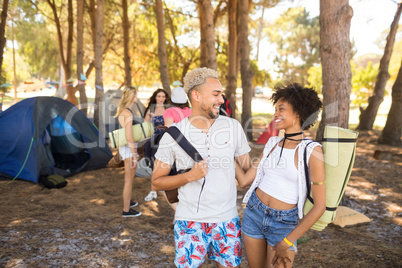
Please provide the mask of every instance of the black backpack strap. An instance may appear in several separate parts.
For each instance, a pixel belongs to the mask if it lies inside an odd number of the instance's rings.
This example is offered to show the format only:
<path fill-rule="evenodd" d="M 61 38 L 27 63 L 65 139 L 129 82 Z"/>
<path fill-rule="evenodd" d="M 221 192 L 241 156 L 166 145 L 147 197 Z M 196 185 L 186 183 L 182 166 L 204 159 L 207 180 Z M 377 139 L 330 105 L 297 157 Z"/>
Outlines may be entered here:
<path fill-rule="evenodd" d="M 143 119 L 144 117 L 144 116 L 138 103 L 138 102 L 137 100 L 136 105 L 140 114 Z"/>
<path fill-rule="evenodd" d="M 173 126 L 170 127 L 165 130 L 167 131 L 179 145 L 195 162 L 199 162 L 203 160 L 201 155 L 199 153 L 194 147 L 185 137 L 177 127 Z M 206 181 L 204 176 L 204 181 L 203 181 L 199 195 L 198 201 L 197 212 L 198 213 L 201 195 L 203 191 Z M 188 171 L 187 169 L 185 172 Z"/>
<path fill-rule="evenodd" d="M 311 186 L 309 170 L 307 160 L 307 147 L 312 143 L 314 143 L 314 141 L 310 141 L 306 146 L 304 152 L 304 165 L 306 181 L 307 191 L 307 197 L 309 201 L 313 204 L 314 204 L 314 200 L 313 199 L 310 195 L 311 191 Z M 335 207 L 327 207 L 326 205 L 326 210 L 329 211 L 336 211 L 337 208 Z M 347 142 L 352 142 L 350 141 L 344 141 Z M 326 141 L 328 140 L 324 140 L 322 141 Z"/>
<path fill-rule="evenodd" d="M 127 109 L 132 113 L 133 119 L 132 123 L 133 125 L 138 124 L 140 124 L 140 126 L 144 136 L 144 139 L 147 137 L 145 131 L 145 130 L 142 123 L 138 122 L 135 120 L 134 119 L 134 115 L 133 111 L 129 108 L 125 108 Z M 140 111 L 141 115 L 142 115 L 142 114 Z"/>
<path fill-rule="evenodd" d="M 311 190 L 310 176 L 309 171 L 307 159 L 307 150 L 308 146 L 312 143 L 314 143 L 314 141 L 310 141 L 306 146 L 304 152 L 304 165 L 305 175 L 307 190 L 307 197 L 312 204 L 314 204 L 313 198 L 310 196 Z"/>
<path fill-rule="evenodd" d="M 177 127 L 173 126 L 172 126 L 168 128 L 167 127 L 166 132 L 170 134 L 173 138 L 186 153 L 196 162 L 202 161 L 202 157 L 199 153 L 194 147 L 186 138 Z"/>

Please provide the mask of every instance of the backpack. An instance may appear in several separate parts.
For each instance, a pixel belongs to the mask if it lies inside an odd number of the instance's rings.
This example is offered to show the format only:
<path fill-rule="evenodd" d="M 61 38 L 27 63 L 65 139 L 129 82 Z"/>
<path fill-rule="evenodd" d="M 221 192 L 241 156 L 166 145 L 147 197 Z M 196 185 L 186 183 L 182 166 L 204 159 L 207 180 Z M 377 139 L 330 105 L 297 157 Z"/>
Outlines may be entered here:
<path fill-rule="evenodd" d="M 55 174 L 44 177 L 43 176 L 40 180 L 40 183 L 45 187 L 49 189 L 56 188 L 62 188 L 66 186 L 68 182 L 65 179 L 65 178 L 59 175 Z"/>
<path fill-rule="evenodd" d="M 343 196 L 352 171 L 356 152 L 356 144 L 358 132 L 333 126 L 325 126 L 324 135 L 322 142 L 323 147 L 325 174 L 326 198 L 326 210 L 316 223 L 310 228 L 321 232 L 327 225 L 335 219 L 336 210 Z M 315 204 L 311 194 L 311 185 L 308 165 L 307 160 L 307 148 L 312 141 L 306 145 L 303 156 L 305 175 L 307 190 L 307 198 L 303 210 L 305 216 Z"/>
<path fill-rule="evenodd" d="M 221 104 L 219 114 L 222 115 L 226 116 L 231 117 L 232 113 L 232 108 L 231 108 L 229 99 L 226 98 L 224 94 L 222 94 L 223 100 L 224 98 L 224 102 L 225 103 Z"/>
<path fill-rule="evenodd" d="M 159 143 L 164 134 L 167 133 L 171 135 L 172 137 L 185 152 L 196 162 L 202 161 L 202 157 L 199 153 L 191 144 L 180 131 L 177 127 L 171 126 L 162 132 L 158 134 L 153 136 L 145 142 L 143 150 L 146 165 L 153 170 L 155 159 L 155 153 L 158 151 Z M 165 192 L 170 203 L 178 202 L 178 193 L 177 189 L 165 191 Z M 190 170 L 190 169 L 178 171 L 177 170 L 175 163 L 174 163 L 169 174 L 171 176 L 186 172 Z M 202 188 L 203 189 L 205 182 L 205 178 L 203 183 Z"/>

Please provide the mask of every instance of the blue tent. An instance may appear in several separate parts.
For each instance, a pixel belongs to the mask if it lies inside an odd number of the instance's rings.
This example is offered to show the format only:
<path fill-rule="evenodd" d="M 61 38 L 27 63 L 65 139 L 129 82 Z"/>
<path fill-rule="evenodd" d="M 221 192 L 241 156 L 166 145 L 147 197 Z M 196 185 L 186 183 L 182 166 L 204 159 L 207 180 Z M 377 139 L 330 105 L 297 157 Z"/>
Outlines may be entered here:
<path fill-rule="evenodd" d="M 67 177 L 82 171 L 97 169 L 106 166 L 112 156 L 109 146 L 96 128 L 80 110 L 68 101 L 53 97 L 34 97 L 19 102 L 0 114 L 0 177 L 17 178 L 38 183 L 40 177 L 52 174 L 57 174 Z"/>

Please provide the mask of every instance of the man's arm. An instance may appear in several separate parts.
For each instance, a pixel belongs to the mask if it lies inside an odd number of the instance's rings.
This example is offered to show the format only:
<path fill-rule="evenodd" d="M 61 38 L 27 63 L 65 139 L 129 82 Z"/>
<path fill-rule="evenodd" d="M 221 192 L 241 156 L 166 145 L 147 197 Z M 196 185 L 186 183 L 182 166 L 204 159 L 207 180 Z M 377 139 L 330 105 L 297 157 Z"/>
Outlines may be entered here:
<path fill-rule="evenodd" d="M 170 176 L 169 175 L 172 166 L 165 163 L 156 159 L 154 165 L 154 169 L 152 175 L 151 182 L 152 180 L 152 186 L 153 190 L 158 191 L 169 190 L 181 187 L 189 182 L 198 180 L 206 176 L 208 169 L 208 165 L 205 159 L 199 162 L 196 162 L 190 171 L 181 174 Z"/>
<path fill-rule="evenodd" d="M 235 159 L 236 161 L 243 170 L 246 171 L 250 168 L 251 164 L 251 160 L 249 154 L 250 153 L 247 153 L 240 156 L 235 157 Z"/>

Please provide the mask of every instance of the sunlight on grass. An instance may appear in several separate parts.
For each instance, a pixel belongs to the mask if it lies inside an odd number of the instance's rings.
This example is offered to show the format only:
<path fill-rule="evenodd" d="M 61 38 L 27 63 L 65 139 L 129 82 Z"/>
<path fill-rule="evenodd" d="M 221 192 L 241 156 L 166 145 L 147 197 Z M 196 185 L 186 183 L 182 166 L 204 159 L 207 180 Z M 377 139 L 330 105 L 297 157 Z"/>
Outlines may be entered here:
<path fill-rule="evenodd" d="M 105 205 L 105 200 L 103 199 L 94 199 L 90 200 L 90 202 L 95 204 L 98 205 Z"/>
<path fill-rule="evenodd" d="M 174 246 L 168 245 L 162 245 L 161 249 L 159 250 L 164 254 L 168 254 L 166 255 L 173 254 L 175 253 L 175 249 Z"/>
<path fill-rule="evenodd" d="M 142 213 L 143 215 L 155 217 L 156 216 L 155 213 L 159 213 L 159 209 L 158 204 L 156 201 L 152 200 L 152 201 L 147 202 L 142 211 Z"/>
<path fill-rule="evenodd" d="M 376 195 L 367 193 L 361 190 L 359 190 L 355 188 L 348 186 L 347 185 L 346 192 L 348 195 L 353 197 L 357 199 L 366 200 L 370 200 L 372 201 L 377 200 L 378 196 Z"/>

